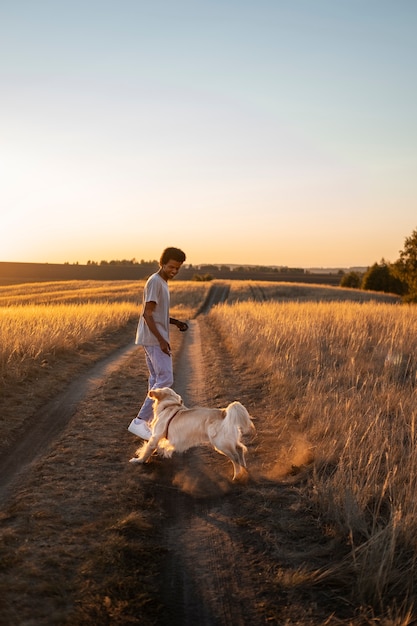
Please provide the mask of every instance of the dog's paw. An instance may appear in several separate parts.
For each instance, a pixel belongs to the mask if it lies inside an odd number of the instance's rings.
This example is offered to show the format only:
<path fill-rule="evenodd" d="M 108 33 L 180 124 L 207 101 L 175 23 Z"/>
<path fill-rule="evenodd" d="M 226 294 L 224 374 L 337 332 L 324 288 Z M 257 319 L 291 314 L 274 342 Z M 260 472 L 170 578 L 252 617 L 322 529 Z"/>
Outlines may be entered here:
<path fill-rule="evenodd" d="M 232 480 L 233 482 L 238 483 L 236 482 L 243 484 L 247 483 L 249 480 L 249 474 L 247 470 L 247 469 L 242 466 L 240 470 L 238 472 L 234 473 Z"/>
<path fill-rule="evenodd" d="M 129 463 L 136 464 L 142 464 L 143 462 L 144 461 L 136 457 L 134 457 L 129 460 Z"/>

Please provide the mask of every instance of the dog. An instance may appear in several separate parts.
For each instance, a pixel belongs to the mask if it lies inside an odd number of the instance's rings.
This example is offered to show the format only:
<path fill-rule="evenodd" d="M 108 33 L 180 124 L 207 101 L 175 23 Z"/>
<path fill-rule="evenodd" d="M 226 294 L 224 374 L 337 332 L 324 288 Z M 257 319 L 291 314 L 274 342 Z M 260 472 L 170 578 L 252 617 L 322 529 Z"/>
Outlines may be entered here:
<path fill-rule="evenodd" d="M 210 443 L 216 451 L 228 457 L 233 465 L 233 480 L 239 479 L 246 469 L 245 455 L 247 448 L 241 441 L 241 436 L 250 432 L 255 433 L 255 427 L 247 410 L 240 402 L 233 402 L 223 409 L 197 407 L 193 408 L 186 408 L 180 395 L 170 388 L 166 387 L 157 389 L 150 390 L 148 394 L 154 401 L 154 416 L 150 425 L 151 431 L 151 438 L 136 452 L 137 456 L 129 460 L 133 463 L 146 463 L 155 451 L 161 452 L 164 457 L 171 457 L 174 451 L 181 453 L 192 447 Z"/>

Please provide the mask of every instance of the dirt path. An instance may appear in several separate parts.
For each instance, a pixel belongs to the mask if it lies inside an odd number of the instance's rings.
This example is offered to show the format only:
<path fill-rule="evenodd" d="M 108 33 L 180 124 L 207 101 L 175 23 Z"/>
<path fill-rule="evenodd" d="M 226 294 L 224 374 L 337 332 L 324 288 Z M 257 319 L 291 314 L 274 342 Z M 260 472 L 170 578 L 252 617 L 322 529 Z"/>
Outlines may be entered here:
<path fill-rule="evenodd" d="M 214 474 L 211 461 L 216 452 L 210 449 L 197 449 L 189 452 L 186 456 L 174 457 L 171 469 L 175 477 L 173 483 L 178 485 L 180 489 L 166 489 L 162 498 L 168 521 L 165 530 L 167 556 L 162 587 L 166 619 L 161 623 L 193 626 L 197 624 L 204 626 L 256 624 L 267 623 L 256 614 L 251 581 L 245 566 L 244 554 L 230 526 L 230 501 L 223 498 L 230 487 L 226 472 L 231 476 L 232 467 L 228 462 L 222 464 L 222 471 L 218 476 Z M 199 320 L 194 320 L 191 324 L 176 369 L 175 388 L 182 396 L 188 406 L 208 405 Z"/>

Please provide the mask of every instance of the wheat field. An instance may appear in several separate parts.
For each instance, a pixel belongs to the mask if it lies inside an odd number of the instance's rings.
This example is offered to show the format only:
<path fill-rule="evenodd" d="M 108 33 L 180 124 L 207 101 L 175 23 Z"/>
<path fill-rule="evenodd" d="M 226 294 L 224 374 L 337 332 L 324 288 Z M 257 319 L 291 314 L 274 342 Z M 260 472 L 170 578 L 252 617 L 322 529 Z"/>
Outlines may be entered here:
<path fill-rule="evenodd" d="M 25 376 L 32 363 L 66 351 L 75 351 L 85 344 L 99 340 L 105 334 L 113 333 L 130 321 L 138 319 L 144 281 L 117 281 L 113 282 L 91 281 L 70 281 L 61 283 L 38 283 L 0 288 L 0 380 L 18 380 Z M 192 317 L 201 302 L 208 287 L 205 283 L 186 283 L 179 281 L 173 284 L 171 291 L 172 313 L 186 319 Z"/>

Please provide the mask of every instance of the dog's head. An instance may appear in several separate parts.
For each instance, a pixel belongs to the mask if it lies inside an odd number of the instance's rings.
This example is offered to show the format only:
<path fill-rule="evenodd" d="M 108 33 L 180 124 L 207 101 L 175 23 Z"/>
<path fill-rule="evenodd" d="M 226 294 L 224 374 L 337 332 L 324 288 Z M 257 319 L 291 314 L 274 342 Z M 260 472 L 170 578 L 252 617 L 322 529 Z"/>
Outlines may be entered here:
<path fill-rule="evenodd" d="M 153 399 L 159 402 L 166 400 L 170 401 L 174 404 L 183 404 L 182 397 L 170 388 L 166 387 L 162 388 L 159 388 L 148 391 L 148 396 Z"/>

